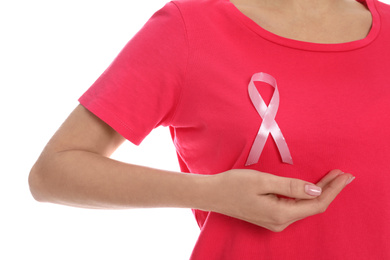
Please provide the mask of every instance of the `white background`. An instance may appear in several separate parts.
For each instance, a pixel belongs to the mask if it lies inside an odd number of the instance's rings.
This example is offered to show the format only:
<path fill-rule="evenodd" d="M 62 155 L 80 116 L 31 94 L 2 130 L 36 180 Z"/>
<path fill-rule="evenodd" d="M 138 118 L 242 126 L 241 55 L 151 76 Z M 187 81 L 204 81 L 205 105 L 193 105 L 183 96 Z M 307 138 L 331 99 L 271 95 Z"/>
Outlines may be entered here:
<path fill-rule="evenodd" d="M 77 104 L 77 99 L 100 75 L 130 38 L 135 34 L 153 13 L 164 5 L 166 0 L 127 1 L 121 0 L 69 0 L 65 1 L 47 0 L 0 0 L 0 122 L 1 126 L 0 145 L 0 259 L 38 259 L 42 260 L 81 259 L 188 259 L 200 231 L 190 209 L 158 209 L 110 211 L 81 209 L 35 202 L 29 192 L 27 180 L 30 169 L 48 140 Z M 139 148 L 127 142 L 113 156 L 118 159 L 170 170 L 179 171 L 175 151 L 170 139 L 168 127 L 153 132 Z"/>
<path fill-rule="evenodd" d="M 198 228 L 190 210 L 182 209 L 157 209 L 110 211 L 81 209 L 35 202 L 29 192 L 27 178 L 30 169 L 48 140 L 77 104 L 78 97 L 95 81 L 125 44 L 140 28 L 155 11 L 163 6 L 166 0 L 146 0 L 142 1 L 128 0 L 70 0 L 66 1 L 44 0 L 0 0 L 0 153 L 0 259 L 60 259 L 188 259 L 199 232 Z M 170 141 L 168 128 L 161 128 L 153 132 L 138 148 L 127 142 L 113 156 L 117 159 L 174 171 L 179 170 L 174 149 Z"/>

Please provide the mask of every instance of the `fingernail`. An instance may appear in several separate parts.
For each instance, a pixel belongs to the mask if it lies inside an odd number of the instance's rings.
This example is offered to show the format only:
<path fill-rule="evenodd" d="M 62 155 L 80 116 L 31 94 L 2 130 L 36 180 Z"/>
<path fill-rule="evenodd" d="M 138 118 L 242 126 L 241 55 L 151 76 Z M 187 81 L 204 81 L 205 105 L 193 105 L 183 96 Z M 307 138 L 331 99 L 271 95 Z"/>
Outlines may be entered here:
<path fill-rule="evenodd" d="M 313 196 L 318 196 L 320 195 L 322 191 L 321 187 L 315 186 L 316 185 L 306 184 L 305 187 L 305 192 L 310 195 Z"/>
<path fill-rule="evenodd" d="M 355 178 L 354 175 L 353 177 L 349 177 L 349 178 L 346 183 L 346 185 L 350 184 Z"/>

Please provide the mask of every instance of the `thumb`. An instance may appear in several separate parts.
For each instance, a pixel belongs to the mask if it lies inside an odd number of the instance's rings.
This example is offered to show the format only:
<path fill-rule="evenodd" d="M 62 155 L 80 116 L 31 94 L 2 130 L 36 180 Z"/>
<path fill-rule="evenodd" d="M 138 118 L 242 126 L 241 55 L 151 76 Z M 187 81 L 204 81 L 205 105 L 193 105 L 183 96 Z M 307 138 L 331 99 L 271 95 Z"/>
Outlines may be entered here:
<path fill-rule="evenodd" d="M 267 187 L 266 189 L 268 193 L 271 193 L 286 196 L 291 198 L 302 199 L 312 199 L 318 197 L 322 192 L 322 188 L 312 183 L 303 180 L 292 178 L 282 177 L 269 174 L 269 180 L 267 180 Z"/>

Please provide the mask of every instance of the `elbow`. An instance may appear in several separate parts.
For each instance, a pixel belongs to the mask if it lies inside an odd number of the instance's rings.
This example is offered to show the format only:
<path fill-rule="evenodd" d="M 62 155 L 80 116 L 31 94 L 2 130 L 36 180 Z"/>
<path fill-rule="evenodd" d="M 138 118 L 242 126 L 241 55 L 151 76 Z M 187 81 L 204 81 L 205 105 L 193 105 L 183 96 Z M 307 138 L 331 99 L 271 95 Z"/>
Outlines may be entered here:
<path fill-rule="evenodd" d="M 44 189 L 43 180 L 42 174 L 40 168 L 36 163 L 32 168 L 29 175 L 28 179 L 28 183 L 30 190 L 31 194 L 36 201 L 41 202 L 46 202 Z"/>

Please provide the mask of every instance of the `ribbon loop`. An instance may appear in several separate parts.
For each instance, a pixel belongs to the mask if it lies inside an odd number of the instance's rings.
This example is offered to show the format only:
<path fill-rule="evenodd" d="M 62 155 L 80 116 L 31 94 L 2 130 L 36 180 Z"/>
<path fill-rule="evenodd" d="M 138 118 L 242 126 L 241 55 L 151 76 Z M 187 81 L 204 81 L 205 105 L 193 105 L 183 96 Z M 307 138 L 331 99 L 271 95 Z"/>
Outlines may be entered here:
<path fill-rule="evenodd" d="M 276 81 L 272 76 L 266 73 L 261 72 L 259 73 L 255 73 L 252 77 L 248 87 L 249 96 L 256 110 L 262 119 L 261 125 L 253 144 L 246 162 L 246 166 L 257 163 L 259 159 L 269 134 L 271 134 L 277 146 L 283 162 L 289 164 L 293 164 L 292 158 L 289 149 L 280 129 L 275 120 L 276 115 L 279 107 L 279 93 Z M 265 82 L 274 88 L 274 92 L 268 107 L 266 104 L 257 89 L 254 83 L 256 81 Z"/>

